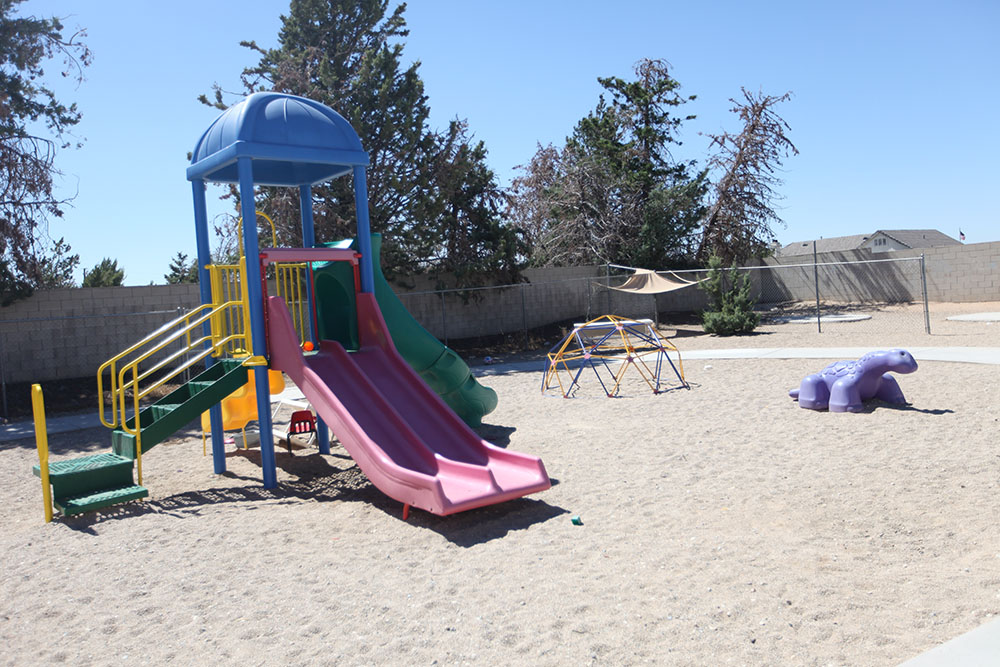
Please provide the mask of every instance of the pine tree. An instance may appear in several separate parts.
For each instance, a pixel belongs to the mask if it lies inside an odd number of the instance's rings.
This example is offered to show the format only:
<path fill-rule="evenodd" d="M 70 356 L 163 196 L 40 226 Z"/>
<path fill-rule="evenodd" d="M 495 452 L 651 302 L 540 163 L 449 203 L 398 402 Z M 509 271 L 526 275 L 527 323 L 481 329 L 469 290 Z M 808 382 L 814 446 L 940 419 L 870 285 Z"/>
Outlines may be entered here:
<path fill-rule="evenodd" d="M 789 125 L 774 112 L 774 106 L 789 99 L 791 92 L 780 96 L 769 96 L 762 93 L 754 94 L 742 89 L 744 101 L 730 100 L 735 106 L 730 110 L 738 114 L 744 126 L 739 135 L 730 134 L 710 135 L 717 152 L 711 159 L 710 167 L 720 173 L 716 184 L 714 200 L 705 218 L 698 256 L 703 259 L 714 253 L 727 262 L 741 262 L 754 257 L 766 256 L 775 237 L 771 226 L 783 223 L 775 210 L 775 202 L 781 198 L 778 189 L 783 182 L 776 174 L 784 158 L 799 152 L 786 135 Z"/>
<path fill-rule="evenodd" d="M 178 252 L 175 257 L 170 261 L 168 273 L 163 276 L 167 284 L 197 283 L 199 279 L 197 260 L 193 259 L 189 262 L 186 253 Z"/>
<path fill-rule="evenodd" d="M 720 257 L 713 255 L 708 260 L 708 274 L 706 280 L 698 285 L 709 297 L 709 308 L 702 313 L 703 328 L 708 333 L 723 335 L 743 334 L 752 332 L 759 322 L 759 318 L 753 310 L 754 303 L 751 294 L 751 283 L 748 271 L 740 273 L 734 263 L 727 273 Z"/>
<path fill-rule="evenodd" d="M 678 134 L 683 122 L 694 117 L 675 115 L 675 109 L 695 98 L 679 94 L 680 85 L 670 74 L 667 62 L 647 59 L 636 64 L 634 81 L 611 77 L 597 79 L 611 97 L 609 102 L 602 94 L 594 111 L 579 121 L 563 148 L 541 147 L 512 187 L 510 214 L 526 231 L 533 244 L 532 261 L 535 265 L 610 262 L 657 268 L 684 266 L 691 261 L 696 238 L 694 233 L 703 214 L 702 201 L 707 185 L 705 172 L 696 172 L 694 162 L 677 161 L 670 150 L 680 144 Z"/>
<path fill-rule="evenodd" d="M 51 250 L 43 255 L 38 262 L 38 276 L 37 287 L 42 288 L 55 288 L 76 287 L 73 275 L 80 262 L 79 254 L 71 254 L 72 247 L 64 241 L 63 237 L 53 243 Z"/>
<path fill-rule="evenodd" d="M 104 258 L 101 262 L 93 267 L 89 272 L 85 272 L 82 284 L 83 287 L 106 287 L 121 286 L 125 276 L 124 268 L 119 268 L 116 260 L 108 258 Z"/>
<path fill-rule="evenodd" d="M 421 245 L 421 227 L 414 222 L 411 213 L 415 198 L 426 186 L 425 168 L 434 139 L 426 126 L 429 112 L 417 64 L 402 68 L 402 45 L 397 39 L 406 35 L 403 4 L 387 15 L 387 0 L 292 0 L 288 13 L 283 16 L 276 49 L 263 49 L 252 40 L 240 43 L 260 55 L 259 63 L 241 74 L 246 93 L 269 90 L 304 96 L 328 105 L 350 121 L 372 161 L 367 173 L 371 229 L 384 234 L 383 261 L 388 271 L 415 267 L 413 247 Z M 355 214 L 350 179 L 343 178 L 313 187 L 313 206 L 317 240 L 335 241 L 353 235 Z M 297 196 L 288 192 L 270 191 L 261 207 L 275 219 L 281 244 L 301 244 Z M 226 109 L 221 89 L 216 86 L 212 103 L 204 95 L 201 101 Z"/>
<path fill-rule="evenodd" d="M 57 150 L 71 146 L 64 138 L 68 130 L 79 122 L 80 116 L 75 104 L 63 104 L 45 84 L 45 65 L 52 59 L 63 63 L 62 75 L 81 82 L 83 68 L 90 63 L 91 53 L 79 40 L 84 34 L 81 30 L 65 38 L 61 21 L 56 18 L 15 17 L 15 8 L 22 0 L 0 0 L 0 306 L 31 293 L 32 289 L 44 283 L 44 248 L 59 246 L 51 243 L 48 234 L 48 218 L 62 216 L 62 206 L 67 202 L 56 197 L 53 190 L 53 175 L 59 173 L 55 166 Z"/>

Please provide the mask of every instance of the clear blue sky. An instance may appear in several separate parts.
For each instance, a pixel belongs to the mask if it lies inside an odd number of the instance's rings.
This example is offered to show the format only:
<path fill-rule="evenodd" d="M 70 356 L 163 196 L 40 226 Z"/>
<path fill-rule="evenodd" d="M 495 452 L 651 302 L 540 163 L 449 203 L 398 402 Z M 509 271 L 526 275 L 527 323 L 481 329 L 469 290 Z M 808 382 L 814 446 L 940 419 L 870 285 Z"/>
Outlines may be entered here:
<path fill-rule="evenodd" d="M 630 76 L 633 64 L 642 57 L 667 59 L 685 93 L 699 96 L 686 110 L 699 117 L 685 125 L 678 157 L 704 161 L 709 141 L 699 133 L 739 129 L 728 100 L 744 87 L 777 95 L 791 90 L 795 96 L 779 109 L 801 154 L 786 161 L 781 214 L 788 226 L 775 228 L 781 243 L 897 228 L 936 228 L 956 238 L 961 228 L 968 243 L 1000 240 L 1000 218 L 995 200 L 1000 134 L 997 121 L 1000 104 L 1000 4 L 994 0 L 811 3 L 805 2 L 680 2 L 625 0 L 617 2 L 514 0 L 502 3 L 417 0 L 409 4 L 405 61 L 418 61 L 436 128 L 459 116 L 488 147 L 490 164 L 505 185 L 541 142 L 560 144 L 598 99 L 597 76 Z M 239 92 L 239 72 L 257 59 L 237 42 L 252 38 L 265 47 L 275 46 L 283 2 L 152 2 L 32 0 L 21 5 L 21 13 L 64 17 L 67 28 L 84 27 L 95 59 L 79 89 L 60 88 L 67 99 L 75 99 L 84 117 L 75 133 L 87 140 L 83 149 L 64 151 L 57 157 L 63 194 L 79 193 L 63 219 L 53 223 L 52 235 L 65 236 L 87 269 L 109 255 L 126 268 L 126 284 L 160 283 L 175 252 L 195 253 L 190 184 L 185 179 L 186 154 L 218 113 L 195 100 L 215 83 Z"/>

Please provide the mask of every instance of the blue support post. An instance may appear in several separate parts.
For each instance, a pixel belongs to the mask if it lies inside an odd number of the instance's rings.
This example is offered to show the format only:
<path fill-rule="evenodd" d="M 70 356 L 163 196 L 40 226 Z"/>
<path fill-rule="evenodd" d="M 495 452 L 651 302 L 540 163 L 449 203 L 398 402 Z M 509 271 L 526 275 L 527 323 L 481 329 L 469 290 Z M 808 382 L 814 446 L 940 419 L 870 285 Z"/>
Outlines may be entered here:
<path fill-rule="evenodd" d="M 353 170 L 354 180 L 354 189 L 357 218 L 357 234 L 359 250 L 362 255 L 360 269 L 361 291 L 367 293 L 374 293 L 374 284 L 369 216 L 365 166 L 354 166 Z"/>
<path fill-rule="evenodd" d="M 325 422 L 317 415 L 316 421 L 318 445 L 320 454 L 329 455 L 330 453 L 330 435 L 329 428 Z"/>
<path fill-rule="evenodd" d="M 206 188 L 203 180 L 192 181 L 198 264 L 198 269 L 201 304 L 209 304 L 212 300 L 210 279 L 207 267 L 211 262 L 211 256 L 207 226 Z M 223 425 L 221 405 L 217 402 L 209 410 L 214 472 L 219 475 L 226 471 Z M 203 326 L 204 335 L 211 336 L 211 324 L 207 321 Z M 215 363 L 214 357 L 208 356 L 205 361 L 207 368 Z"/>
<path fill-rule="evenodd" d="M 315 234 L 310 185 L 301 185 L 299 189 L 301 223 L 302 227 L 303 247 L 310 248 L 315 247 Z M 326 455 L 330 454 L 329 428 L 317 414 L 316 420 L 318 449 L 320 453 Z M 306 293 L 309 315 L 311 340 L 315 345 L 318 341 L 318 328 L 313 315 L 313 286 L 311 280 L 306 280 Z"/>
<path fill-rule="evenodd" d="M 254 197 L 252 161 L 249 157 L 239 157 L 238 163 L 239 187 L 243 222 L 242 229 L 246 262 L 247 290 L 249 305 L 253 356 L 266 357 L 266 335 L 263 311 L 263 298 Z M 273 432 L 270 409 L 270 393 L 267 366 L 255 366 L 253 370 L 257 395 L 258 421 L 260 434 L 261 464 L 264 489 L 277 487 Z"/>

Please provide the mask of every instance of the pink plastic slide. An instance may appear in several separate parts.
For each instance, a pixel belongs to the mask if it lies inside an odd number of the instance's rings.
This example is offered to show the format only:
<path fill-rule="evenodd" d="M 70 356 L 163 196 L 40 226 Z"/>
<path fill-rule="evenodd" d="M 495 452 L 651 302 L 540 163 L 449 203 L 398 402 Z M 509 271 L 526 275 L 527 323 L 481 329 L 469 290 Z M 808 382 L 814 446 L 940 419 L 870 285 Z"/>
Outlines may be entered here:
<path fill-rule="evenodd" d="M 482 440 L 427 386 L 395 350 L 373 294 L 357 294 L 360 351 L 349 354 L 338 342 L 323 340 L 316 355 L 303 356 L 286 304 L 280 297 L 269 297 L 267 325 L 271 367 L 289 375 L 371 482 L 384 493 L 401 502 L 442 516 L 504 501 L 550 488 L 550 482 L 540 458 L 502 449 Z"/>

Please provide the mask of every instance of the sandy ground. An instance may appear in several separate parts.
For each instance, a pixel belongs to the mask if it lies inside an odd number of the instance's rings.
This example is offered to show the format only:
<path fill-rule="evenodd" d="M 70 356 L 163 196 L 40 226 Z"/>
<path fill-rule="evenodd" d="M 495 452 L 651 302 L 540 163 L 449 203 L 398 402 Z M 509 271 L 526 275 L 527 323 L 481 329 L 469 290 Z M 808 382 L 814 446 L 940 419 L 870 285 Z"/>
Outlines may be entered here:
<path fill-rule="evenodd" d="M 403 522 L 400 505 L 372 487 L 340 448 L 323 457 L 312 448 L 277 450 L 279 489 L 261 488 L 259 452 L 229 449 L 226 474 L 216 477 L 195 430 L 180 434 L 143 457 L 149 501 L 44 525 L 33 441 L 0 443 L 0 570 L 0 664 L 434 665 L 445 664 L 893 665 L 981 624 L 1000 611 L 1000 478 L 998 366 L 928 362 L 898 380 L 911 405 L 903 408 L 874 403 L 858 415 L 801 410 L 786 391 L 826 363 L 818 360 L 736 360 L 687 363 L 690 387 L 655 396 L 633 381 L 618 399 L 587 392 L 572 400 L 540 396 L 538 372 L 499 374 L 486 380 L 501 397 L 482 434 L 500 445 L 542 457 L 554 488 L 528 498 L 444 518 L 417 511 Z M 890 324 L 887 329 L 832 329 L 820 336 L 799 325 L 766 326 L 757 335 L 736 339 L 678 335 L 678 347 L 963 345 L 1000 346 L 1000 325 L 945 322 L 943 309 L 935 309 L 932 336 Z M 97 429 L 52 436 L 54 458 L 107 450 L 108 434 Z M 997 304 L 977 304 L 963 312 L 1000 310 Z"/>

